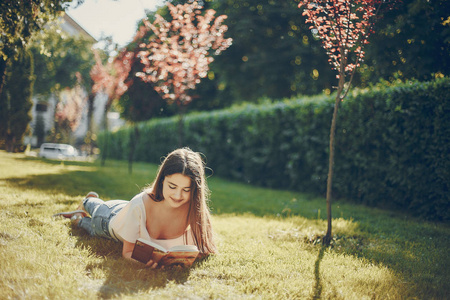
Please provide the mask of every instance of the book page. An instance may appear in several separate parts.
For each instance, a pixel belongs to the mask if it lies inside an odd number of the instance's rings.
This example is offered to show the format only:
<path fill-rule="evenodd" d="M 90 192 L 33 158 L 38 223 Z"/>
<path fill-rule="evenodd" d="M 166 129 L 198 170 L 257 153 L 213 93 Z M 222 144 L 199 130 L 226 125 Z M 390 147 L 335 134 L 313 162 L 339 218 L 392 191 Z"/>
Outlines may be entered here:
<path fill-rule="evenodd" d="M 147 240 L 146 240 L 142 238 L 138 238 L 137 242 L 138 240 L 141 244 L 142 243 L 146 244 L 161 251 L 162 252 L 168 252 L 167 249 L 166 249 L 162 246 L 154 242 Z"/>
<path fill-rule="evenodd" d="M 181 252 L 179 251 L 188 252 L 198 252 L 198 248 L 194 245 L 178 245 L 180 246 L 175 246 L 170 248 L 168 252 Z"/>

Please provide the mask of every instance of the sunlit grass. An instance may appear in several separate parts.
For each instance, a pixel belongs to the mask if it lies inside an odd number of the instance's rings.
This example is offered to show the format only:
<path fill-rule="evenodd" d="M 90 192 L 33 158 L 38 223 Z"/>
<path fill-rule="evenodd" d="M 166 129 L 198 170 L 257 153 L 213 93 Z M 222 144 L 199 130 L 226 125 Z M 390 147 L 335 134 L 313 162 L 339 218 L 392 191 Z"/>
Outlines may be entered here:
<path fill-rule="evenodd" d="M 198 263 L 192 269 L 153 270 L 143 269 L 141 265 L 123 260 L 120 255 L 120 244 L 86 235 L 83 231 L 72 227 L 68 220 L 51 218 L 53 213 L 74 208 L 88 191 L 95 190 L 105 199 L 129 199 L 153 179 L 157 166 L 139 163 L 133 165 L 133 174 L 129 176 L 126 162 L 108 161 L 106 167 L 100 167 L 98 163 L 56 162 L 0 152 L 0 298 L 40 299 L 109 298 L 134 299 L 209 299 L 309 299 L 318 298 L 329 299 L 445 299 L 450 291 L 449 261 L 450 231 L 448 225 L 425 222 L 397 213 L 339 202 L 333 205 L 335 238 L 332 247 L 325 248 L 320 245 L 320 237 L 326 228 L 324 199 L 300 193 L 267 189 L 226 181 L 213 176 L 209 181 L 212 194 L 213 221 L 220 253 Z"/>

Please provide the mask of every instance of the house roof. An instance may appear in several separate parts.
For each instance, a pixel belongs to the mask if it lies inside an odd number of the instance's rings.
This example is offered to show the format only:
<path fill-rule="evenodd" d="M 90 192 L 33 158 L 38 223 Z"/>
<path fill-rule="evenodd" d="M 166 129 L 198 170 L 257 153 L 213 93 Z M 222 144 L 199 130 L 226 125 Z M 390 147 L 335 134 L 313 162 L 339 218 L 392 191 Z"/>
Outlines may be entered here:
<path fill-rule="evenodd" d="M 62 17 L 62 21 L 63 21 L 61 25 L 62 29 L 66 31 L 67 33 L 75 35 L 80 34 L 90 39 L 95 43 L 97 40 L 73 19 L 66 13 L 64 13 Z"/>

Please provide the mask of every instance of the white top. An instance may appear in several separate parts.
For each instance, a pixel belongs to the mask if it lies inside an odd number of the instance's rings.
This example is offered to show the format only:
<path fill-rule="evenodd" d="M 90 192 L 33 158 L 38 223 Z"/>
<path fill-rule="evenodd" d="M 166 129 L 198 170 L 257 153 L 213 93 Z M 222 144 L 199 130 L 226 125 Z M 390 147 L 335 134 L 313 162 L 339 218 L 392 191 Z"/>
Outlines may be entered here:
<path fill-rule="evenodd" d="M 143 199 L 144 192 L 136 195 L 127 205 L 123 207 L 119 213 L 110 220 L 109 229 L 112 237 L 116 237 L 121 241 L 127 241 L 134 244 L 138 238 L 141 238 L 152 241 L 162 246 L 167 249 L 174 246 L 183 245 L 195 245 L 191 230 L 189 227 L 187 234 L 184 234 L 177 238 L 171 239 L 154 239 L 150 237 L 146 225 L 146 214 Z"/>

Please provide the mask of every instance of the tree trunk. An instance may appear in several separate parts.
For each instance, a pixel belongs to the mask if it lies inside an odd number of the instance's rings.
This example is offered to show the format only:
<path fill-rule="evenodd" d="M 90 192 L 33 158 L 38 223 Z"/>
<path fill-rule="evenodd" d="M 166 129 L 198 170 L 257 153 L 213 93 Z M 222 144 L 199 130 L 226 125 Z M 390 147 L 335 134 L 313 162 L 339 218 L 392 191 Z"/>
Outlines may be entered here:
<path fill-rule="evenodd" d="M 57 138 L 58 134 L 60 130 L 59 125 L 57 121 L 57 114 L 58 104 L 60 100 L 60 93 L 61 92 L 58 91 L 54 92 L 55 103 L 53 109 L 53 135 L 51 141 L 51 142 L 56 143 L 58 143 L 59 142 Z"/>
<path fill-rule="evenodd" d="M 12 139 L 13 135 L 11 129 L 11 101 L 10 94 L 6 92 L 5 96 L 6 102 L 6 117 L 7 115 L 6 122 L 6 127 L 5 144 L 5 148 L 7 152 L 13 152 L 12 149 Z"/>
<path fill-rule="evenodd" d="M 339 82 L 334 108 L 330 131 L 329 150 L 329 165 L 327 181 L 327 190 L 326 194 L 327 212 L 327 232 L 323 239 L 323 245 L 328 246 L 332 239 L 332 188 L 333 170 L 334 162 L 335 142 L 336 124 L 339 105 L 342 99 L 341 96 L 344 88 L 345 78 L 342 68 L 340 73 Z"/>
<path fill-rule="evenodd" d="M 94 107 L 95 93 L 90 93 L 88 96 L 88 102 L 87 121 L 87 132 L 88 142 L 87 140 L 88 146 L 88 155 L 91 156 L 93 152 L 93 132 L 92 125 L 93 113 Z"/>
<path fill-rule="evenodd" d="M 109 109 L 110 108 L 106 106 L 105 109 L 103 121 L 105 135 L 104 133 L 104 145 L 103 150 L 101 153 L 101 166 L 105 166 L 107 154 L 108 154 L 108 149 L 109 145 L 108 144 L 109 140 L 108 138 L 109 132 L 108 119 L 107 114 Z"/>
<path fill-rule="evenodd" d="M 179 107 L 179 112 L 178 131 L 178 141 L 179 147 L 183 147 L 184 145 L 184 115 L 186 111 L 187 107 L 183 104 L 180 104 Z"/>
<path fill-rule="evenodd" d="M 136 145 L 139 139 L 140 133 L 139 135 L 139 130 L 137 124 L 136 126 L 135 124 L 133 133 L 131 133 L 130 145 L 129 150 L 128 164 L 128 168 L 129 174 L 132 174 L 132 166 L 134 159 L 134 154 L 136 147 Z"/>
<path fill-rule="evenodd" d="M 6 71 L 7 61 L 3 59 L 4 58 L 0 56 L 0 95 L 2 94 L 3 88 L 5 81 L 6 75 Z"/>
<path fill-rule="evenodd" d="M 6 132 L 5 144 L 5 148 L 7 152 L 12 153 L 14 152 L 15 137 L 14 136 L 8 128 L 7 134 Z"/>

